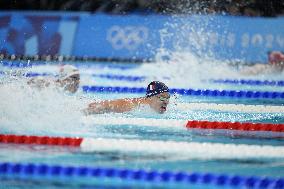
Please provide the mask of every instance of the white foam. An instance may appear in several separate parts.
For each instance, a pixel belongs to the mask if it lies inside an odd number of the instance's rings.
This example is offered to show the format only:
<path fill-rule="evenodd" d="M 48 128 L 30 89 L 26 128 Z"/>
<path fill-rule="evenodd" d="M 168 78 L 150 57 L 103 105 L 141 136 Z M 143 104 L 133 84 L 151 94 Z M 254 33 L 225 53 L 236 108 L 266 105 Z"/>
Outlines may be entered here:
<path fill-rule="evenodd" d="M 78 97 L 59 91 L 51 87 L 41 90 L 39 90 L 32 88 L 26 84 L 26 80 L 20 79 L 0 85 L 0 118 L 1 132 L 23 134 L 46 134 L 50 135 L 57 134 L 78 134 L 81 129 L 80 126 L 81 124 L 80 119 L 82 114 L 80 110 L 86 105 Z"/>
<path fill-rule="evenodd" d="M 231 112 L 251 113 L 283 113 L 284 115 L 284 106 L 279 106 L 259 105 L 253 105 L 233 104 L 225 104 L 205 103 L 178 103 L 177 106 L 178 110 L 184 111 L 191 110 L 205 110 L 203 111 L 210 110 L 216 111 Z"/>
<path fill-rule="evenodd" d="M 284 147 L 280 146 L 271 146 L 249 145 L 239 144 L 241 145 L 233 144 L 209 143 L 187 142 L 163 141 L 123 139 L 112 139 L 100 138 L 96 139 L 90 138 L 84 138 L 81 146 L 82 152 L 107 151 L 134 152 L 141 153 L 159 154 L 166 155 L 174 155 L 177 159 L 181 158 L 182 159 L 186 158 L 189 159 L 215 159 L 219 158 L 223 159 L 236 158 L 240 159 L 253 158 L 284 158 Z"/>

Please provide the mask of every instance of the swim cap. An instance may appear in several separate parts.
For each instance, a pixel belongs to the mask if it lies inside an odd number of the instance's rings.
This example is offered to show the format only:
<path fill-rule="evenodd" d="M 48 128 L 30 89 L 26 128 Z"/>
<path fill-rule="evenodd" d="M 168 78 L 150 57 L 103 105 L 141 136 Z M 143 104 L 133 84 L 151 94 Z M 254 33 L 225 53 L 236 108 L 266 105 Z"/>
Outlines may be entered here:
<path fill-rule="evenodd" d="M 270 53 L 269 56 L 269 63 L 272 64 L 278 64 L 282 62 L 284 62 L 284 54 L 282 52 L 276 51 L 274 51 Z"/>
<path fill-rule="evenodd" d="M 152 81 L 148 86 L 146 92 L 146 97 L 150 97 L 164 92 L 169 92 L 169 90 L 167 86 L 163 83 L 158 81 Z"/>
<path fill-rule="evenodd" d="M 63 80 L 71 76 L 79 74 L 79 70 L 74 66 L 70 65 L 65 65 L 61 67 L 60 68 L 59 73 L 59 77 L 62 81 Z"/>

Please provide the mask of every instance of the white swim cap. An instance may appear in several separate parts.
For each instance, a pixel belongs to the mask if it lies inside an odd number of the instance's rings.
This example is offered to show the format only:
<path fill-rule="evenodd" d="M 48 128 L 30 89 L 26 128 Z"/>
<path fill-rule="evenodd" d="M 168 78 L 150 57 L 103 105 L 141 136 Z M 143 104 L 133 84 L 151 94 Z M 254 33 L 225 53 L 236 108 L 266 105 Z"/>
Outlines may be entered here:
<path fill-rule="evenodd" d="M 70 65 L 63 65 L 65 66 L 61 66 L 59 72 L 59 77 L 62 81 L 63 80 L 71 76 L 79 74 L 79 70 L 74 66 Z"/>

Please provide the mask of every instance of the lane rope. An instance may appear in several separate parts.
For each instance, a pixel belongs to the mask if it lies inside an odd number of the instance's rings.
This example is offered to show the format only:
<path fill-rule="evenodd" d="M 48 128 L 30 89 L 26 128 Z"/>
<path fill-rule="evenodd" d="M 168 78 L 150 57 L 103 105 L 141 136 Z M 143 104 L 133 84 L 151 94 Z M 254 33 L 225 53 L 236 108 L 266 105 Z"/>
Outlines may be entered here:
<path fill-rule="evenodd" d="M 258 80 L 251 80 L 239 79 L 241 80 L 235 79 L 210 79 L 209 82 L 218 83 L 228 84 L 245 85 L 249 85 L 266 86 L 284 86 L 284 80 L 277 81 L 271 80 L 262 80 L 264 81 Z"/>
<path fill-rule="evenodd" d="M 166 129 L 179 129 L 183 130 L 187 129 L 194 134 L 203 135 L 217 135 L 232 137 L 262 138 L 273 138 L 284 139 L 283 124 L 273 124 L 255 123 L 225 122 L 193 121 L 182 120 L 170 119 L 165 119 L 143 118 L 135 118 L 113 117 L 105 117 L 89 116 L 82 120 L 86 124 L 92 124 L 96 126 L 107 126 L 111 125 L 116 126 L 123 126 L 128 125 L 140 127 L 157 127 Z M 194 122 L 191 124 L 189 123 Z"/>
<path fill-rule="evenodd" d="M 28 62 L 17 62 L 19 61 L 8 62 L 4 60 L 1 61 L 1 58 L 0 60 L 0 65 L 5 67 L 18 68 L 23 68 L 36 66 L 51 65 L 58 65 L 58 63 L 58 62 L 45 62 L 41 61 L 29 62 L 29 60 L 26 61 Z M 76 63 L 72 62 L 68 62 L 68 64 L 71 64 L 76 66 L 77 67 L 91 66 L 95 66 L 95 68 L 107 68 L 105 67 L 112 69 L 127 70 L 135 68 L 135 66 L 139 66 L 137 65 L 130 65 L 126 63 L 126 64 L 113 63 L 111 64 L 107 63 L 103 64 L 92 64 L 92 62 L 88 63 L 88 62 L 82 64 L 82 62 L 80 65 L 80 62 Z M 44 73 L 29 72 L 27 72 L 32 74 L 30 75 L 37 75 L 46 74 Z M 59 63 L 60 64 L 65 64 L 63 63 Z"/>
<path fill-rule="evenodd" d="M 205 185 L 223 187 L 248 188 L 260 188 L 264 189 L 268 188 L 273 189 L 284 189 L 284 178 L 261 177 L 257 176 L 247 176 L 233 175 L 210 173 L 186 172 L 178 171 L 174 172 L 170 171 L 146 170 L 142 169 L 128 169 L 109 167 L 111 168 L 97 167 L 71 166 L 25 163 L 20 163 L 0 162 L 0 176 L 8 176 L 8 178 L 27 178 L 48 179 L 52 178 L 61 180 L 68 179 L 80 178 L 84 181 L 82 178 L 88 178 L 87 182 L 98 179 L 99 182 L 102 179 L 118 179 L 127 183 L 131 180 L 135 184 L 136 182 L 155 185 L 168 184 L 197 185 Z"/>
<path fill-rule="evenodd" d="M 213 83 L 216 83 L 231 84 L 242 85 L 248 85 L 267 86 L 284 86 L 284 81 L 282 80 L 278 81 L 274 80 L 255 80 L 237 79 L 209 79 L 211 80 L 206 80 Z M 108 74 L 95 74 L 92 76 L 97 77 L 104 78 L 114 80 L 123 80 L 133 82 L 145 81 L 148 78 L 145 76 L 128 76 L 124 75 Z M 171 78 L 164 78 L 168 80 Z"/>
<path fill-rule="evenodd" d="M 283 99 L 284 97 L 284 92 L 268 91 L 246 91 L 224 90 L 220 90 L 200 89 L 170 89 L 170 93 L 177 94 L 193 96 L 204 96 L 219 97 L 242 98 L 261 98 L 276 99 L 278 98 Z M 88 86 L 84 85 L 86 86 L 82 86 L 83 91 L 86 92 L 106 92 L 129 93 L 145 93 L 146 89 L 142 87 L 141 88 L 133 87 L 123 87 L 101 86 Z M 115 76 L 120 79 L 118 80 L 123 80 L 127 79 L 134 81 L 144 81 L 143 77 L 121 76 L 117 75 L 119 76 Z M 31 73 L 20 74 L 23 76 L 29 77 L 44 76 L 49 76 L 54 74 L 46 73 L 41 73 L 43 74 L 35 73 L 31 72 Z M 109 75 L 99 74 L 100 75 L 96 75 L 96 76 L 104 78 L 109 78 Z M 5 74 L 3 71 L 0 74 Z"/>
<path fill-rule="evenodd" d="M 255 98 L 274 99 L 284 99 L 284 92 L 280 92 L 260 91 L 245 91 L 225 90 L 221 90 L 199 89 L 170 89 L 170 93 L 175 94 L 185 95 L 192 96 L 201 96 L 220 97 L 241 98 Z M 100 86 L 88 86 L 84 85 L 86 86 L 82 86 L 83 91 L 86 92 L 102 92 L 123 93 L 143 93 L 143 95 L 146 91 L 146 88 L 140 87 L 142 88 L 132 87 L 122 87 Z"/>
<path fill-rule="evenodd" d="M 128 58 L 108 57 L 98 57 L 84 56 L 80 56 L 60 55 L 24 55 L 6 54 L 2 53 L 1 55 L 0 53 L 0 60 L 21 60 L 40 61 L 57 61 L 62 62 L 66 61 L 81 62 L 109 62 L 116 63 L 114 62 L 121 63 L 149 63 L 154 62 L 150 59 L 144 58 Z M 27 64 L 18 64 L 21 66 L 30 66 Z M 15 67 L 19 67 L 15 64 L 14 65 Z"/>
<path fill-rule="evenodd" d="M 5 143 L 24 144 L 30 144 L 45 145 L 49 145 L 68 146 L 80 146 L 82 142 L 83 138 L 73 137 L 56 137 L 42 136 L 38 136 L 30 135 L 32 136 L 24 135 L 10 135 L 0 134 L 0 143 Z"/>
<path fill-rule="evenodd" d="M 233 84 L 238 85 L 248 85 L 267 86 L 284 86 L 284 81 L 282 80 L 278 81 L 274 80 L 255 80 L 235 79 L 211 79 L 209 80 L 203 80 L 207 82 L 209 82 L 207 81 L 214 83 Z M 148 78 L 145 76 L 132 76 L 126 75 L 108 74 L 93 74 L 92 76 L 106 79 L 115 80 L 125 81 L 134 82 L 141 82 L 146 80 Z M 25 75 L 28 77 L 32 77 L 41 75 L 42 76 L 50 75 L 47 73 L 41 73 L 29 72 Z M 168 77 L 163 78 L 167 80 L 171 79 Z"/>
<path fill-rule="evenodd" d="M 180 159 L 189 159 L 194 158 L 203 159 L 214 158 L 212 159 L 225 158 L 236 158 L 240 159 L 247 158 L 284 158 L 284 146 L 257 145 L 235 144 L 231 144 L 199 142 L 185 142 L 167 141 L 149 140 L 127 139 L 92 138 L 81 138 L 59 137 L 37 136 L 0 135 L 0 142 L 3 143 L 26 144 L 43 145 L 68 146 L 79 147 L 82 152 L 94 152 L 98 151 L 107 152 L 117 151 L 124 152 L 147 153 L 153 154 L 168 155 Z"/>
<path fill-rule="evenodd" d="M 116 80 L 125 81 L 136 82 L 140 82 L 145 81 L 146 77 L 147 76 L 129 76 L 121 75 L 105 74 L 93 74 L 94 77 L 104 78 L 107 79 Z"/>
<path fill-rule="evenodd" d="M 279 132 L 284 132 L 284 124 L 278 124 L 258 123 L 251 123 L 231 122 L 220 122 L 214 121 L 216 122 L 204 121 L 188 121 L 186 125 L 187 128 L 191 128 L 208 129 L 223 129 L 232 130 L 251 131 L 260 131 Z"/>

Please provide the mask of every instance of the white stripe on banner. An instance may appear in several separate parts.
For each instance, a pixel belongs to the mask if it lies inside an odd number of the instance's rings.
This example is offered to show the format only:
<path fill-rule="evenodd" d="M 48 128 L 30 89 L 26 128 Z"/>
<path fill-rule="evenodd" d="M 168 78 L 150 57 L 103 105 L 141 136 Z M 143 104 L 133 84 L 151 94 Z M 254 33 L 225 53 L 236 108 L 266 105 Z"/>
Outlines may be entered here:
<path fill-rule="evenodd" d="M 230 112 L 249 113 L 284 113 L 284 106 L 279 106 L 259 105 L 253 105 L 233 104 L 224 104 L 206 103 L 178 103 L 177 106 L 178 109 L 183 111 L 190 110 L 210 110 L 219 111 Z"/>
<path fill-rule="evenodd" d="M 233 144 L 211 143 L 185 142 L 165 141 L 142 140 L 118 139 L 111 139 L 101 138 L 95 139 L 91 138 L 87 138 L 82 140 L 81 147 L 82 151 L 85 152 L 103 151 L 105 152 L 114 151 L 125 152 L 146 153 L 162 155 L 170 155 L 175 156 L 177 159 L 182 158 L 180 159 L 187 158 L 187 159 L 194 158 L 202 159 L 229 158 L 236 158 L 240 159 L 249 158 L 284 158 L 284 147 L 278 146 L 267 146 L 251 145 L 239 144 L 241 145 Z"/>

